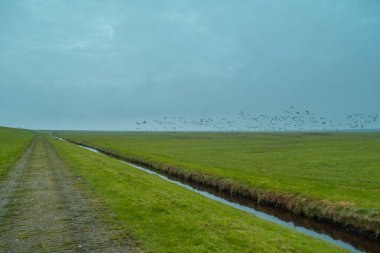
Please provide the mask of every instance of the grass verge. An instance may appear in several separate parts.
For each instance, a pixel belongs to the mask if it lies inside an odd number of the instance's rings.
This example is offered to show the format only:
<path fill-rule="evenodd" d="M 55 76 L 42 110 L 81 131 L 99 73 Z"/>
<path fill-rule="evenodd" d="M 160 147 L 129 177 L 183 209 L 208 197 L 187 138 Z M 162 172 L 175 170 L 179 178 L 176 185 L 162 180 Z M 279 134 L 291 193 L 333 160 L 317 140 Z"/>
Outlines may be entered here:
<path fill-rule="evenodd" d="M 31 143 L 36 134 L 31 131 L 27 130 L 17 129 L 4 127 L 0 127 L 0 181 L 2 181 L 9 171 L 14 163 L 20 158 L 22 154 Z"/>
<path fill-rule="evenodd" d="M 343 250 L 324 242 L 308 237 L 259 219 L 253 216 L 205 198 L 171 183 L 164 181 L 156 176 L 145 173 L 111 158 L 95 154 L 65 142 L 54 140 L 50 140 L 62 158 L 73 172 L 88 184 L 93 192 L 110 208 L 118 222 L 131 232 L 133 236 L 139 240 L 139 244 L 146 252 L 345 252 Z"/>
<path fill-rule="evenodd" d="M 132 133 L 69 133 L 60 134 L 74 142 L 94 147 L 110 155 L 143 165 L 186 180 L 209 186 L 232 195 L 238 195 L 315 219 L 323 220 L 351 228 L 378 238 L 380 234 L 380 198 L 379 194 L 380 176 L 380 159 L 376 152 L 380 149 L 379 134 L 279 134 L 267 135 L 263 134 L 189 133 L 148 133 L 144 134 Z"/>

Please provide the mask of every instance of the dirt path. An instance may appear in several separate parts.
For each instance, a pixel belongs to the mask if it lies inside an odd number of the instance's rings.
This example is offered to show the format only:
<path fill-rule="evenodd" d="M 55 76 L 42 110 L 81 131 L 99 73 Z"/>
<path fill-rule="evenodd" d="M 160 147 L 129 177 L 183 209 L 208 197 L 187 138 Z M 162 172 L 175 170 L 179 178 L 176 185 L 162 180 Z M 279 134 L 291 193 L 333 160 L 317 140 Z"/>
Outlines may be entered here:
<path fill-rule="evenodd" d="M 10 173 L 7 179 L 0 184 L 0 252 L 82 252 L 129 252 L 134 251 L 122 231 L 101 220 L 99 212 L 95 209 L 93 203 L 78 189 L 76 180 L 65 167 L 50 144 L 45 138 L 40 136 L 33 143 L 24 154 Z"/>

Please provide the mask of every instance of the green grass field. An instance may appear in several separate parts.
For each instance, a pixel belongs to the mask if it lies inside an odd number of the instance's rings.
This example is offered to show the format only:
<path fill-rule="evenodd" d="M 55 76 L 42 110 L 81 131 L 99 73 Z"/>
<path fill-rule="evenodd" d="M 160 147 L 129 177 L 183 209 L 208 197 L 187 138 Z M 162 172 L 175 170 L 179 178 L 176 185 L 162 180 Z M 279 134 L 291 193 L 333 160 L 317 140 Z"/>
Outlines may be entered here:
<path fill-rule="evenodd" d="M 125 227 L 138 242 L 142 250 L 149 252 L 338 252 L 343 251 L 329 244 L 316 240 L 262 220 L 256 217 L 234 209 L 201 196 L 176 185 L 165 181 L 153 175 L 138 170 L 117 160 L 88 151 L 66 142 L 51 139 L 50 141 L 53 145 L 62 159 L 76 176 L 80 178 L 86 187 L 88 194 L 100 199 L 107 205 L 115 216 L 119 224 Z"/>
<path fill-rule="evenodd" d="M 60 132 L 60 136 L 118 154 L 123 157 L 152 162 L 154 166 L 163 168 L 167 165 L 177 168 L 182 172 L 188 172 L 210 176 L 228 184 L 234 184 L 266 192 L 274 192 L 273 196 L 293 196 L 291 210 L 300 209 L 305 215 L 309 211 L 314 216 L 335 220 L 372 231 L 379 232 L 380 220 L 380 133 L 332 133 L 328 134 L 298 133 L 269 134 L 251 133 L 155 133 L 89 132 Z"/>
<path fill-rule="evenodd" d="M 6 176 L 11 167 L 18 159 L 25 150 L 35 136 L 35 133 L 27 130 L 16 129 L 12 128 L 0 127 L 0 181 Z"/>
<path fill-rule="evenodd" d="M 130 251 L 157 252 L 346 252 L 330 244 L 307 236 L 214 201 L 109 157 L 93 153 L 70 143 L 53 139 L 31 131 L 7 128 L 0 128 L 0 174 L 4 184 L 0 193 L 8 204 L 0 207 L 0 223 L 4 217 L 6 222 L 0 226 L 6 233 L 0 239 L 0 243 L 13 243 L 18 234 L 8 233 L 8 227 L 20 229 L 48 241 L 48 237 L 41 237 L 43 232 L 39 226 L 53 224 L 54 220 L 33 221 L 28 219 L 44 212 L 47 218 L 51 212 L 56 212 L 59 217 L 72 214 L 74 220 L 90 213 L 102 220 L 93 219 L 93 224 L 106 228 L 108 239 L 120 242 L 127 238 L 126 243 Z M 183 172 L 205 174 L 224 183 L 238 182 L 243 185 L 279 192 L 300 194 L 317 198 L 322 196 L 329 201 L 360 208 L 365 216 L 370 212 L 378 214 L 378 203 L 371 203 L 357 195 L 349 200 L 329 195 L 326 189 L 319 190 L 306 185 L 314 180 L 314 184 L 326 188 L 329 184 L 337 189 L 347 186 L 370 193 L 370 182 L 376 183 L 378 179 L 376 172 L 378 164 L 376 155 L 378 134 L 339 134 L 329 135 L 287 134 L 265 135 L 261 134 L 193 133 L 137 133 L 93 132 L 59 132 L 62 137 L 82 142 L 121 156 L 137 158 L 137 161 L 152 161 L 152 165 L 173 166 Z M 363 166 L 354 173 L 354 165 L 345 166 L 346 173 L 335 173 L 336 177 L 331 179 L 323 177 L 323 172 L 339 170 L 339 164 L 349 164 L 347 160 Z M 326 165 L 329 169 L 314 171 L 305 159 L 314 157 L 313 163 Z M 18 213 L 9 203 L 30 203 L 21 206 L 23 211 Z M 80 211 L 77 204 L 61 207 L 62 203 L 76 203 L 84 204 Z M 86 247 L 95 247 L 97 243 L 85 240 Z M 92 231 L 86 230 L 88 238 L 95 238 Z M 340 195 L 349 198 L 350 194 L 341 190 Z M 72 225 L 53 227 L 59 231 Z M 61 240 L 62 232 L 56 232 L 57 240 Z M 33 245 L 38 241 L 29 241 L 22 237 L 21 241 L 27 241 Z M 65 230 L 69 235 L 80 230 Z M 298 157 L 298 163 L 294 161 L 288 156 Z M 36 202 L 33 194 L 43 198 Z M 45 195 L 56 201 L 54 206 Z M 376 194 L 368 195 L 376 202 Z M 330 147 L 330 157 L 324 150 Z M 13 221 L 22 225 L 13 226 Z M 100 207 L 90 205 L 97 202 Z M 344 150 L 352 155 L 344 155 Z M 333 167 L 332 161 L 338 162 Z M 354 180 L 355 176 L 362 181 Z M 333 158 L 332 152 L 338 157 Z"/>

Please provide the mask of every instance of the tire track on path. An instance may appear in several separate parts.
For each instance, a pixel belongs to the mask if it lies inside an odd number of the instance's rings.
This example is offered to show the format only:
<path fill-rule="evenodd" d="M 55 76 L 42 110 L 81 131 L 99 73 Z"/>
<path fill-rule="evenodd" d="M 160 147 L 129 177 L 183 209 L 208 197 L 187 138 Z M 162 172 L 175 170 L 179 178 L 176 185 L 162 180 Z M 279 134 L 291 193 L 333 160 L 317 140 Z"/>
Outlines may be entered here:
<path fill-rule="evenodd" d="M 20 179 L 30 159 L 30 157 L 36 141 L 34 140 L 21 157 L 16 163 L 13 168 L 8 175 L 8 176 L 4 181 L 0 183 L 0 226 L 1 226 L 5 218 L 8 213 L 8 209 L 15 204 L 14 198 L 12 198 L 16 191 L 20 188 L 19 183 L 20 185 Z"/>
<path fill-rule="evenodd" d="M 73 177 L 62 162 L 51 145 L 45 137 L 39 136 L 18 162 L 1 188 L 1 201 L 5 199 L 4 204 L 0 204 L 0 252 L 127 252 L 136 251 L 131 245 L 125 233 L 100 218 L 99 211 L 95 209 L 92 202 L 79 190 Z"/>

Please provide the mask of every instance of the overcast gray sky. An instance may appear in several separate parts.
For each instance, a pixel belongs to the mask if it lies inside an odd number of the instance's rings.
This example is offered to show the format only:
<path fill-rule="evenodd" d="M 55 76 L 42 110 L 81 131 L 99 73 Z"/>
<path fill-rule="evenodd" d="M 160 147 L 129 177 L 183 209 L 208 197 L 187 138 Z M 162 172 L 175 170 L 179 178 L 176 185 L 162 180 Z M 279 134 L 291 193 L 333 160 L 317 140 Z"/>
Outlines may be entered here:
<path fill-rule="evenodd" d="M 45 129 L 134 129 L 136 120 L 150 120 L 165 116 L 204 117 L 235 117 L 240 110 L 253 114 L 279 114 L 292 105 L 303 110 L 309 110 L 333 119 L 343 117 L 350 113 L 380 114 L 380 0 L 150 0 L 75 0 L 0 0 L 0 125 Z"/>

